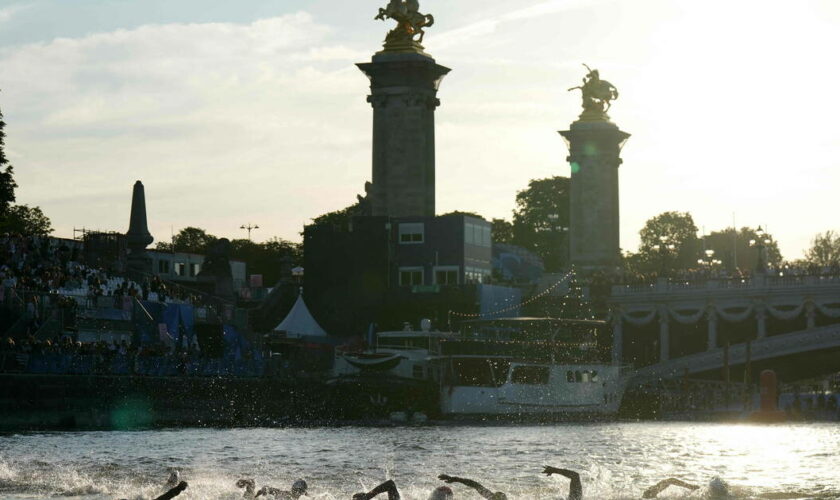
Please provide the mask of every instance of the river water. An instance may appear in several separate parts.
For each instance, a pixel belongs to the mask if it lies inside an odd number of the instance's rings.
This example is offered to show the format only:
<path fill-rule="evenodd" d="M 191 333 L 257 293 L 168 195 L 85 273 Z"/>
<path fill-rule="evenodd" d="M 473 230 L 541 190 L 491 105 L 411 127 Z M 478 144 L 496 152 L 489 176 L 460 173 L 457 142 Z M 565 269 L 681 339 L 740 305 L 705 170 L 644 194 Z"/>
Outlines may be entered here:
<path fill-rule="evenodd" d="M 547 426 L 476 426 L 368 427 L 260 429 L 192 429 L 137 431 L 31 433 L 0 436 L 0 499 L 45 498 L 55 496 L 87 499 L 152 498 L 162 493 L 169 468 L 176 467 L 191 486 L 178 499 L 237 499 L 243 494 L 233 484 L 241 477 L 254 478 L 258 484 L 286 488 L 299 476 L 309 483 L 309 499 L 349 499 L 353 493 L 371 488 L 388 477 L 396 481 L 404 498 L 425 500 L 430 490 L 442 483 L 435 478 L 441 473 L 473 478 L 493 490 L 505 491 L 510 499 L 559 499 L 568 495 L 568 481 L 561 477 L 548 478 L 540 474 L 545 463 L 582 472 L 585 499 L 638 499 L 645 488 L 668 476 L 705 484 L 716 475 L 739 487 L 739 498 L 753 498 L 759 494 L 778 491 L 799 492 L 810 497 L 840 499 L 840 424 L 749 425 L 745 424 L 611 423 L 586 425 L 562 424 Z M 702 498 L 702 490 L 689 495 L 671 488 L 659 498 Z M 479 499 L 477 494 L 461 485 L 452 485 L 458 499 Z"/>

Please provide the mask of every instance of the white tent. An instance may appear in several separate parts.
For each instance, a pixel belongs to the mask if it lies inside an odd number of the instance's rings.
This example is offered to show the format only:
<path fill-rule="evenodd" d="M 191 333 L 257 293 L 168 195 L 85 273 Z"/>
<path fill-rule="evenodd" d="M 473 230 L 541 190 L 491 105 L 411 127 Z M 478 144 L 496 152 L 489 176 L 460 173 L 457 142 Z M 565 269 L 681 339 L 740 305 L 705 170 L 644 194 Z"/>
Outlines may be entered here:
<path fill-rule="evenodd" d="M 320 326 L 311 314 L 304 302 L 302 295 L 300 293 L 294 305 L 282 322 L 275 327 L 273 331 L 280 332 L 284 332 L 288 338 L 313 337 L 328 337 L 328 334 Z"/>

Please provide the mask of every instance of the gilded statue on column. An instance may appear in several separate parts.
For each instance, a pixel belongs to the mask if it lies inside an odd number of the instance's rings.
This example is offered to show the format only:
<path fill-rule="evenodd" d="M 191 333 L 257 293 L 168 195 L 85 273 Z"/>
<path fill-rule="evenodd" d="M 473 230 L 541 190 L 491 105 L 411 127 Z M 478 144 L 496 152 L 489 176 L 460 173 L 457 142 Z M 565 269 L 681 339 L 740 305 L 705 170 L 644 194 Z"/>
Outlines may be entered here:
<path fill-rule="evenodd" d="M 583 79 L 583 84 L 578 86 L 567 89 L 570 91 L 580 89 L 582 94 L 582 106 L 584 110 L 581 115 L 581 119 L 588 120 L 609 119 L 606 113 L 609 109 L 612 101 L 618 98 L 618 91 L 610 82 L 601 79 L 597 69 L 593 70 L 588 65 L 584 64 L 589 73 Z"/>
<path fill-rule="evenodd" d="M 387 34 L 384 47 L 386 51 L 422 51 L 421 43 L 425 34 L 424 28 L 428 28 L 434 24 L 434 17 L 430 14 L 423 14 L 419 12 L 419 0 L 391 0 L 385 8 L 380 8 L 378 14 L 374 19 L 378 20 L 393 19 L 398 25 Z M 415 40 L 416 36 L 420 38 Z"/>

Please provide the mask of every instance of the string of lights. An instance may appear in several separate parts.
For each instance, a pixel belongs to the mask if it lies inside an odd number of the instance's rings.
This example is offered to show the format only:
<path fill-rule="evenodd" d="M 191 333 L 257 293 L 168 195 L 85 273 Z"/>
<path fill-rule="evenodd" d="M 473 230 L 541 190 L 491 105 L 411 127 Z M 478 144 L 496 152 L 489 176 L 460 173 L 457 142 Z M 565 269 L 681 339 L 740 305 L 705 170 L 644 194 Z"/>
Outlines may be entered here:
<path fill-rule="evenodd" d="M 480 313 L 463 313 L 450 310 L 448 312 L 449 317 L 455 316 L 461 318 L 483 318 L 497 315 L 502 313 L 514 311 L 539 299 L 548 295 L 558 287 L 567 282 L 568 279 L 574 275 L 574 270 L 571 270 L 556 282 L 538 294 L 516 304 L 504 307 L 500 309 L 488 312 Z"/>

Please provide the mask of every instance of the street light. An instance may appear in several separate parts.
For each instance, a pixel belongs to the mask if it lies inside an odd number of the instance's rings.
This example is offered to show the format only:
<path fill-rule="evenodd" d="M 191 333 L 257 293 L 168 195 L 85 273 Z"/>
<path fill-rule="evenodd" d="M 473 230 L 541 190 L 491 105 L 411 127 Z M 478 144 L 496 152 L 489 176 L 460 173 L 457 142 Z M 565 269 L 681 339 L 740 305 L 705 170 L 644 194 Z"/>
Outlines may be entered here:
<path fill-rule="evenodd" d="M 703 267 L 707 268 L 710 271 L 723 262 L 718 259 L 714 259 L 715 250 L 711 249 L 704 250 L 705 257 L 698 259 L 697 263 Z"/>
<path fill-rule="evenodd" d="M 755 247 L 758 251 L 758 260 L 756 268 L 757 273 L 764 274 L 766 271 L 766 248 L 772 241 L 760 225 L 756 231 L 756 239 L 751 239 L 749 243 L 751 247 Z"/>
<path fill-rule="evenodd" d="M 665 235 L 661 235 L 658 239 L 659 239 L 660 243 L 656 244 L 651 247 L 654 251 L 658 251 L 660 253 L 661 263 L 661 272 L 662 276 L 665 276 L 667 268 L 666 267 L 666 262 L 669 254 L 674 251 L 676 247 L 674 243 L 672 243 L 669 236 Z"/>
<path fill-rule="evenodd" d="M 247 230 L 248 234 L 248 239 L 250 242 L 251 238 L 251 232 L 253 229 L 257 229 L 260 227 L 257 225 L 251 225 L 249 222 L 247 225 L 243 224 L 240 228 L 240 229 Z"/>

